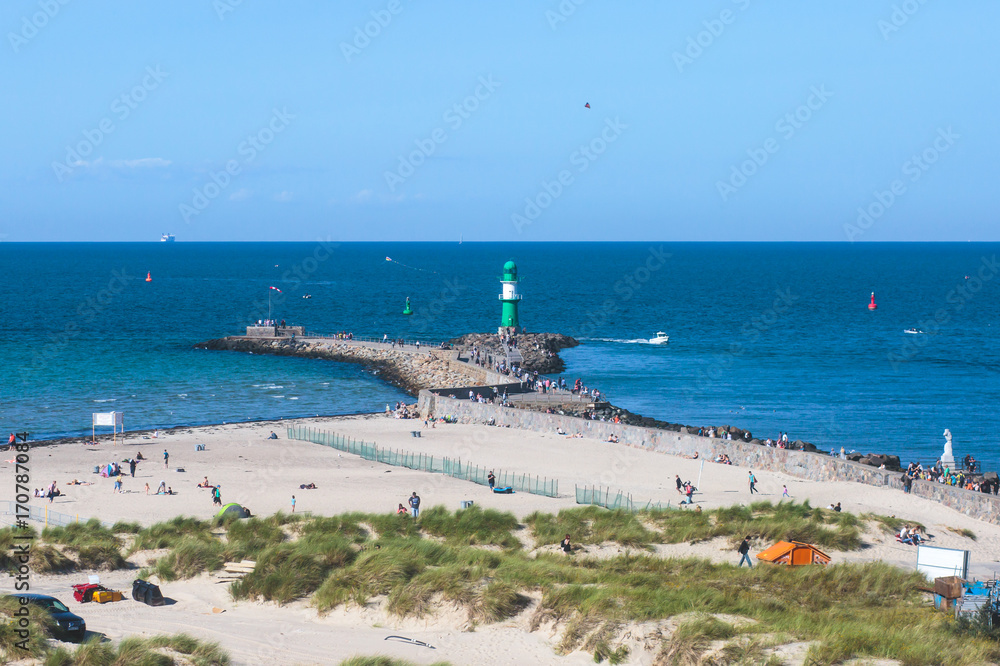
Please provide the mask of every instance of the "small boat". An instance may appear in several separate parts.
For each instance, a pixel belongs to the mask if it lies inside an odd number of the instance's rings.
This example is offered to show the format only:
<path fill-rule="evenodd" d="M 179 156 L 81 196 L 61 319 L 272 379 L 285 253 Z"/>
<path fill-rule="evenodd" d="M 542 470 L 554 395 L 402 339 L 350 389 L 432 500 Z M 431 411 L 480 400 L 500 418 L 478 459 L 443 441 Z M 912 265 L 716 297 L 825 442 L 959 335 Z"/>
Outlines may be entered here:
<path fill-rule="evenodd" d="M 660 331 L 661 332 L 657 332 L 656 337 L 649 340 L 649 344 L 667 344 L 669 340 L 669 336 L 664 332 Z"/>
<path fill-rule="evenodd" d="M 160 241 L 163 242 L 175 242 L 175 239 L 174 235 L 165 233 L 161 235 L 161 237 Z"/>
<path fill-rule="evenodd" d="M 914 328 L 908 328 L 910 329 L 905 329 L 904 333 L 911 334 L 924 334 L 925 332 L 921 330 Z"/>
<path fill-rule="evenodd" d="M 310 299 L 312 298 L 311 294 L 306 294 L 301 297 L 304 299 Z"/>

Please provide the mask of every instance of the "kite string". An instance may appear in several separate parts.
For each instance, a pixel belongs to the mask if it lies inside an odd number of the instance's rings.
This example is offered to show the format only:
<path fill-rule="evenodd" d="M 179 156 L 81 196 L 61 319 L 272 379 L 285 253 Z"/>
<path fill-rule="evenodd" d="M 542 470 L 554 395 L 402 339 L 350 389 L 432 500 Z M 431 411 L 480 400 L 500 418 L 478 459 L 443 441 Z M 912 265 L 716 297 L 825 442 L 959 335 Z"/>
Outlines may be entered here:
<path fill-rule="evenodd" d="M 399 266 L 414 270 L 423 272 L 427 272 L 437 274 L 437 271 L 426 269 L 419 268 L 407 265 L 397 261 L 387 256 L 386 261 L 399 265 Z"/>

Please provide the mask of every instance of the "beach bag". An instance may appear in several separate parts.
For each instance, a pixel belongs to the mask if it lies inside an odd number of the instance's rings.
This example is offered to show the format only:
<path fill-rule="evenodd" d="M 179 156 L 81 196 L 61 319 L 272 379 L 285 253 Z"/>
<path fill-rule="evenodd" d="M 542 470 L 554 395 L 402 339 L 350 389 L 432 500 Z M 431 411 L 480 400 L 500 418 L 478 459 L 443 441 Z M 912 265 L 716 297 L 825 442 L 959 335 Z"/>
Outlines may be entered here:
<path fill-rule="evenodd" d="M 500 488 L 498 487 L 493 489 L 494 494 L 513 494 L 513 488 L 509 486 Z"/>

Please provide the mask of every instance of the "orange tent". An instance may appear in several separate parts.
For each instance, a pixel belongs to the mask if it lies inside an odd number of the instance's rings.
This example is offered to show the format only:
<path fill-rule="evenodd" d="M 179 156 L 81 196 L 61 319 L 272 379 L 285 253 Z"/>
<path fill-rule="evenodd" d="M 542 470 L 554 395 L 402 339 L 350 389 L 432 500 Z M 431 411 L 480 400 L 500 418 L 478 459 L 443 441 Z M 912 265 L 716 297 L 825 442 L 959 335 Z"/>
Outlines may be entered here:
<path fill-rule="evenodd" d="M 757 559 L 775 564 L 782 564 L 794 566 L 813 564 L 828 564 L 831 558 L 816 547 L 806 543 L 794 541 L 790 542 L 780 541 L 756 555 Z"/>

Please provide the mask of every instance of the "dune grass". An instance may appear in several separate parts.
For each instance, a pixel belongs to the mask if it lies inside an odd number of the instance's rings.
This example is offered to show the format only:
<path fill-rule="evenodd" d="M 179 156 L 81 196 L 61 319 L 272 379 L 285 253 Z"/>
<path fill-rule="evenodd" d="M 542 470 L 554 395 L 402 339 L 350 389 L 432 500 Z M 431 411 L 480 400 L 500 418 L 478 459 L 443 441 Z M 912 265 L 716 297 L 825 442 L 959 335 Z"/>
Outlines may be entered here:
<path fill-rule="evenodd" d="M 678 630 L 665 640 L 658 658 L 664 663 L 696 663 L 704 657 L 719 663 L 768 663 L 771 636 L 813 642 L 808 663 L 825 664 L 858 658 L 893 659 L 908 665 L 975 664 L 1000 660 L 1000 644 L 986 633 L 957 629 L 955 621 L 930 609 L 918 588 L 927 584 L 921 575 L 878 563 L 807 567 L 757 566 L 750 570 L 693 558 L 663 558 L 634 550 L 613 558 L 570 557 L 554 552 L 527 552 L 516 543 L 517 520 L 510 514 L 473 508 L 453 512 L 437 507 L 426 510 L 418 522 L 404 516 L 353 513 L 324 518 L 278 516 L 211 523 L 183 518 L 142 529 L 135 537 L 140 546 L 170 548 L 151 568 L 166 581 L 214 570 L 230 559 L 255 559 L 256 569 L 229 588 L 234 599 L 256 599 L 284 603 L 307 598 L 322 614 L 343 605 L 363 605 L 382 600 L 386 611 L 398 617 L 423 617 L 454 606 L 464 611 L 470 625 L 495 623 L 526 613 L 532 630 L 551 623 L 560 634 L 559 651 L 586 649 L 599 660 L 619 662 L 630 658 L 617 636 L 629 624 L 684 618 Z M 878 519 L 828 511 L 803 504 L 764 502 L 709 511 L 659 511 L 636 514 L 587 507 L 548 514 L 537 512 L 525 519 L 538 544 L 556 543 L 568 532 L 575 543 L 616 543 L 640 549 L 653 544 L 727 537 L 735 541 L 748 534 L 764 539 L 804 540 L 838 550 L 858 547 L 863 521 L 884 523 Z M 55 536 L 79 545 L 85 538 L 70 529 Z M 722 615 L 746 621 L 722 622 Z"/>
<path fill-rule="evenodd" d="M 92 638 L 71 651 L 62 646 L 47 653 L 44 666 L 173 666 L 177 662 L 169 652 L 175 652 L 185 657 L 184 663 L 191 663 L 197 666 L 228 666 L 231 658 L 215 643 L 206 643 L 183 634 L 147 638 L 129 637 L 122 639 L 119 643 L 105 642 L 99 637 Z"/>
<path fill-rule="evenodd" d="M 28 627 L 18 627 L 14 621 L 15 613 L 22 607 L 16 598 L 0 595 L 0 663 L 10 663 L 23 659 L 27 656 L 41 657 L 46 653 L 53 623 L 49 616 L 34 609 L 29 610 Z M 17 634 L 18 629 L 26 629 L 29 633 L 27 639 Z M 13 589 L 6 589 L 3 594 L 12 593 Z"/>
<path fill-rule="evenodd" d="M 697 542 L 719 537 L 729 537 L 734 544 L 748 535 L 769 541 L 803 541 L 822 547 L 844 551 L 861 548 L 861 522 L 858 517 L 846 512 L 836 512 L 812 507 L 806 500 L 802 504 L 790 502 L 757 502 L 745 507 L 740 505 L 701 512 L 672 509 L 652 511 L 648 514 L 651 522 L 662 530 L 662 540 L 667 543 Z"/>
<path fill-rule="evenodd" d="M 537 545 L 557 544 L 562 540 L 566 534 L 570 534 L 572 542 L 580 544 L 600 544 L 606 542 L 612 542 L 631 547 L 642 548 L 658 541 L 659 535 L 643 526 L 636 514 L 621 510 L 609 511 L 596 506 L 561 510 L 557 515 L 539 512 L 532 513 L 525 518 L 525 522 L 532 530 Z"/>
<path fill-rule="evenodd" d="M 183 516 L 179 516 L 169 521 L 154 524 L 139 531 L 129 552 L 152 549 L 172 548 L 182 540 L 193 539 L 204 541 L 211 541 L 215 539 L 211 531 L 212 527 L 209 522 Z"/>
<path fill-rule="evenodd" d="M 460 543 L 468 545 L 493 545 L 508 549 L 520 549 L 521 542 L 511 533 L 519 527 L 518 521 L 513 514 L 489 509 L 483 510 L 477 504 L 468 508 L 452 513 L 443 507 L 434 507 L 422 513 L 420 517 L 420 529 L 430 534 L 441 537 L 452 543 Z"/>

